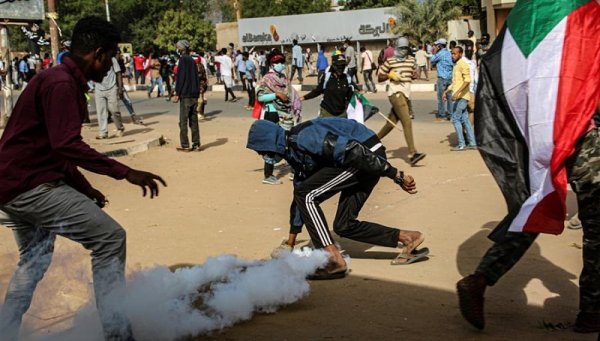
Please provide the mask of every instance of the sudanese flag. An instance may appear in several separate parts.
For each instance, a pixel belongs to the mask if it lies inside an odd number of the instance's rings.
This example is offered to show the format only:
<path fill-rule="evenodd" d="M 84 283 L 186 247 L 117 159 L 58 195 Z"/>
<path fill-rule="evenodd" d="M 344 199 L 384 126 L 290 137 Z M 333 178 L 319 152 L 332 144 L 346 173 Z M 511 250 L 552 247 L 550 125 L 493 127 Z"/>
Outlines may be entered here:
<path fill-rule="evenodd" d="M 508 213 L 490 237 L 494 240 L 501 239 L 507 231 L 560 234 L 565 226 L 567 179 L 565 161 L 574 151 L 576 142 L 590 127 L 591 119 L 600 98 L 600 0 L 519 0 L 512 10 L 502 31 L 482 61 L 476 98 L 475 121 L 476 138 L 482 157 L 500 187 L 508 206 Z"/>

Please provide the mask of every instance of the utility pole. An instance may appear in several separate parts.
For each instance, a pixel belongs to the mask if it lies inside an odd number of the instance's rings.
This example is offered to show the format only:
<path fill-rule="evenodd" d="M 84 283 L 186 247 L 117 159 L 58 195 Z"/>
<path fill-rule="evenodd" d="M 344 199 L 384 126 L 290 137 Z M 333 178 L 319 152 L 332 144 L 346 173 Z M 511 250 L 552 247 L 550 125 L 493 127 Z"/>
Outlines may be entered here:
<path fill-rule="evenodd" d="M 106 17 L 106 19 L 109 23 L 110 21 L 110 13 L 108 0 L 105 0 Z"/>
<path fill-rule="evenodd" d="M 48 7 L 48 11 L 47 16 L 49 20 L 51 46 L 51 50 L 52 58 L 54 62 L 54 65 L 57 65 L 57 58 L 59 51 L 59 44 L 58 29 L 56 21 L 58 18 L 58 14 L 56 11 L 55 0 L 48 0 L 47 3 Z"/>
<path fill-rule="evenodd" d="M 241 7 L 240 0 L 233 0 L 233 6 L 236 13 L 236 21 L 239 22 L 241 18 Z"/>
<path fill-rule="evenodd" d="M 4 112 L 0 112 L 0 128 L 4 128 L 12 111 L 13 106 L 12 87 L 12 75 L 9 71 L 6 76 L 6 81 L 4 89 L 0 89 L 3 93 L 4 101 Z M 0 53 L 3 57 L 3 61 L 7 71 L 13 69 L 7 66 L 11 63 L 9 43 L 8 34 L 8 30 L 6 26 L 0 26 Z"/>

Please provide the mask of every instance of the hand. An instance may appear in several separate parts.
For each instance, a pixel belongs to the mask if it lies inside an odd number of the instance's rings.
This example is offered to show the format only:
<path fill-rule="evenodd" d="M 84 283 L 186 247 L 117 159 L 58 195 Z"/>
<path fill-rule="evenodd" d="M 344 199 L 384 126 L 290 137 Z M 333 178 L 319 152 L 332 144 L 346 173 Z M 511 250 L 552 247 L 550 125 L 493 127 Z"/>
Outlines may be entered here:
<path fill-rule="evenodd" d="M 413 177 L 409 175 L 404 175 L 404 180 L 401 185 L 400 185 L 403 190 L 410 194 L 414 194 L 417 193 L 416 184 L 416 183 Z"/>
<path fill-rule="evenodd" d="M 172 99 L 172 103 L 178 103 L 179 101 L 179 96 L 173 96 Z"/>
<path fill-rule="evenodd" d="M 447 100 L 447 92 L 445 92 L 442 94 L 442 98 L 443 102 L 446 102 Z"/>
<path fill-rule="evenodd" d="M 88 194 L 88 197 L 90 197 L 98 207 L 103 208 L 108 202 L 103 194 L 99 191 L 93 188 L 92 188 Z"/>
<path fill-rule="evenodd" d="M 281 92 L 277 92 L 276 95 L 276 97 L 280 99 L 281 101 L 285 103 L 289 102 L 289 99 L 287 95 Z"/>
<path fill-rule="evenodd" d="M 117 93 L 118 95 L 118 99 L 123 99 L 123 96 L 124 92 L 123 88 L 119 88 Z"/>
<path fill-rule="evenodd" d="M 160 182 L 166 187 L 167 185 L 165 181 L 159 176 L 148 172 L 130 169 L 126 176 L 126 180 L 133 184 L 140 186 L 142 188 L 144 198 L 147 192 L 146 186 L 150 189 L 150 194 L 151 198 L 158 196 L 159 190 L 158 184 L 155 180 Z"/>
<path fill-rule="evenodd" d="M 453 93 L 452 97 L 451 97 L 453 101 L 457 101 L 459 98 L 457 95 L 457 93 Z"/>

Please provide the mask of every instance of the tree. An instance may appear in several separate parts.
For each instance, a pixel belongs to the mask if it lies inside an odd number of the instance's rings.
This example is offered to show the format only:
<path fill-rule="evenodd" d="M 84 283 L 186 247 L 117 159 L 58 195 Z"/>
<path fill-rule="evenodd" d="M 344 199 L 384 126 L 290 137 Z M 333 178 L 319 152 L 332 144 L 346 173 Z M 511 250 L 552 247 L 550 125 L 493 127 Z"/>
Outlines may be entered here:
<path fill-rule="evenodd" d="M 399 2 L 396 0 L 347 0 L 344 6 L 344 10 L 348 10 L 367 9 L 371 8 L 390 7 L 394 6 Z"/>
<path fill-rule="evenodd" d="M 330 0 L 278 0 L 274 1 L 254 0 L 241 0 L 242 12 L 242 18 L 248 18 L 263 17 L 287 15 L 303 14 L 325 12 L 330 11 Z"/>
<path fill-rule="evenodd" d="M 163 48 L 170 50 L 175 50 L 175 45 L 178 40 L 184 39 L 189 41 L 192 49 L 203 50 L 214 49 L 216 41 L 216 34 L 212 23 L 205 20 L 197 14 L 185 11 L 167 10 L 158 24 L 158 29 L 154 43 Z"/>
<path fill-rule="evenodd" d="M 400 0 L 398 5 L 394 8 L 393 13 L 399 18 L 397 26 L 393 27 L 393 32 L 398 35 L 403 35 L 408 37 L 412 43 L 417 44 L 428 41 L 434 41 L 439 38 L 447 36 L 447 22 L 459 18 L 462 13 L 461 7 L 456 5 L 452 2 L 441 0 Z"/>

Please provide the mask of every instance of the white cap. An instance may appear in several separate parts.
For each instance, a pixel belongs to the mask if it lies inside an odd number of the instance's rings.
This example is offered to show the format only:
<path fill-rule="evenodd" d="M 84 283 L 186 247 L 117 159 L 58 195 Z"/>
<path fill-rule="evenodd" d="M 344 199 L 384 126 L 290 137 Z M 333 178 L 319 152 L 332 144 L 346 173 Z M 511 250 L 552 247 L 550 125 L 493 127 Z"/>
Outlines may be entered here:
<path fill-rule="evenodd" d="M 439 39 L 433 43 L 436 45 L 447 45 L 447 40 L 443 38 L 441 38 Z"/>

